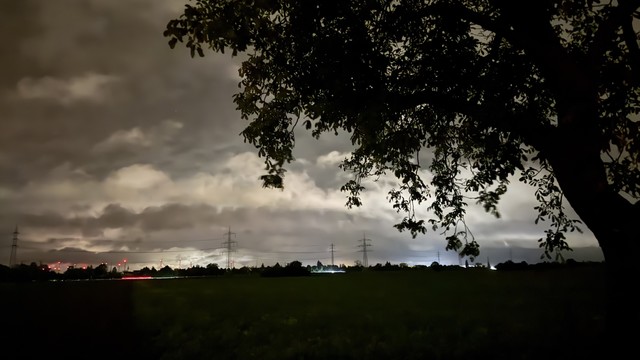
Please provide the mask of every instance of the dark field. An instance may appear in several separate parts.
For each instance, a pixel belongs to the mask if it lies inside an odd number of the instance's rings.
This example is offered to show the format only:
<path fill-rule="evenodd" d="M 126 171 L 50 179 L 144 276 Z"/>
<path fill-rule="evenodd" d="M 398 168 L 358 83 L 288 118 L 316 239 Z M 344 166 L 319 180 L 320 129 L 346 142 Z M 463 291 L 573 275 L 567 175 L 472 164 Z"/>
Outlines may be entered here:
<path fill-rule="evenodd" d="M 291 278 L 264 278 L 247 275 L 207 278 L 151 280 L 126 280 L 12 284 L 0 284 L 1 305 L 4 312 L 3 351 L 12 358 L 123 359 L 519 359 L 592 358 L 597 353 L 603 326 L 604 284 L 602 268 L 579 268 L 501 272 L 475 269 L 436 272 L 432 271 L 370 272 Z"/>

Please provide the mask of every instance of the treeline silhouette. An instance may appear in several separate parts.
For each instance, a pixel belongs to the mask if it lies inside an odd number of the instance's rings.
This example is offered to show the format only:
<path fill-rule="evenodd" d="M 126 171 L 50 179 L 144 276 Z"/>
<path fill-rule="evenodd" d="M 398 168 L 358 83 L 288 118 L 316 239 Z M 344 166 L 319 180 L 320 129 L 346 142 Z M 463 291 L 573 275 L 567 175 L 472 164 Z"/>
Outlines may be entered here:
<path fill-rule="evenodd" d="M 603 266 L 605 262 L 583 261 L 579 262 L 573 259 L 568 259 L 563 262 L 545 262 L 530 264 L 524 261 L 518 262 L 514 262 L 510 260 L 502 263 L 500 263 L 495 266 L 496 270 L 503 271 L 526 270 L 540 270 L 573 267 L 584 267 Z"/>
<path fill-rule="evenodd" d="M 71 266 L 64 272 L 56 271 L 47 265 L 32 263 L 28 265 L 22 264 L 12 267 L 0 265 L 0 282 L 27 282 L 77 280 L 104 280 L 123 279 L 140 277 L 157 278 L 180 277 L 201 277 L 231 275 L 256 275 L 264 277 L 279 277 L 308 276 L 324 273 L 346 273 L 368 271 L 451 271 L 474 269 L 479 270 L 489 270 L 487 266 L 478 263 L 473 265 L 444 265 L 434 262 L 429 265 L 418 265 L 410 266 L 405 263 L 395 264 L 388 262 L 366 267 L 359 263 L 353 266 L 339 265 L 323 265 L 319 260 L 315 266 L 308 265 L 304 266 L 301 262 L 296 260 L 283 266 L 278 263 L 272 266 L 249 267 L 245 266 L 239 268 L 223 269 L 214 263 L 203 266 L 198 265 L 182 269 L 174 269 L 169 266 L 165 266 L 159 269 L 145 267 L 141 269 L 132 271 L 118 271 L 115 267 L 109 270 L 106 264 L 78 268 Z M 571 267 L 602 266 L 604 262 L 579 262 L 571 259 L 561 262 L 544 262 L 529 264 L 524 261 L 518 262 L 508 261 L 495 265 L 495 271 L 517 271 L 554 269 Z"/>

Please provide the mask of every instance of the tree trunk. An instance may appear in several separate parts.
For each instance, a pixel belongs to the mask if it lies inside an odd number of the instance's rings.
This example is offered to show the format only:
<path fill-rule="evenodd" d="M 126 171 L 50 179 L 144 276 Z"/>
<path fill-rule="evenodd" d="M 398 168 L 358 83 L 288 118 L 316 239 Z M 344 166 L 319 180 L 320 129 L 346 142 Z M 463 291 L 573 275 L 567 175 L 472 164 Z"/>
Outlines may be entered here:
<path fill-rule="evenodd" d="M 640 273 L 636 258 L 640 255 L 640 202 L 634 205 L 619 194 L 613 192 L 610 188 L 599 152 L 584 142 L 590 141 L 583 134 L 565 133 L 555 140 L 554 150 L 549 157 L 556 178 L 566 197 L 583 222 L 594 234 L 603 252 L 605 260 L 607 297 L 606 306 L 605 340 L 608 355 L 616 354 L 621 355 L 635 347 L 635 343 L 640 337 L 640 305 L 636 292 Z"/>
<path fill-rule="evenodd" d="M 590 227 L 596 236 L 603 251 L 605 258 L 607 290 L 607 302 L 606 306 L 607 316 L 606 330 L 609 344 L 615 349 L 627 349 L 636 347 L 636 342 L 640 337 L 640 305 L 637 294 L 637 287 L 640 274 L 637 262 L 640 234 L 636 222 L 640 219 L 634 206 L 627 206 L 621 206 L 612 213 L 620 213 L 616 223 L 610 224 L 595 224 Z"/>
<path fill-rule="evenodd" d="M 532 7 L 532 16 L 527 17 L 520 9 L 522 23 L 514 25 L 524 40 L 521 44 L 537 63 L 545 77 L 556 100 L 558 123 L 555 129 L 541 138 L 536 146 L 549 162 L 564 195 L 585 225 L 593 232 L 603 252 L 605 260 L 607 293 L 606 312 L 606 332 L 607 352 L 630 349 L 640 337 L 640 305 L 635 294 L 640 272 L 634 262 L 640 254 L 640 204 L 634 204 L 611 189 L 600 153 L 609 143 L 610 139 L 602 134 L 599 104 L 598 79 L 599 68 L 580 55 L 569 54 L 559 42 L 543 12 L 533 11 L 539 7 Z M 516 2 L 504 2 L 505 10 L 515 12 Z"/>

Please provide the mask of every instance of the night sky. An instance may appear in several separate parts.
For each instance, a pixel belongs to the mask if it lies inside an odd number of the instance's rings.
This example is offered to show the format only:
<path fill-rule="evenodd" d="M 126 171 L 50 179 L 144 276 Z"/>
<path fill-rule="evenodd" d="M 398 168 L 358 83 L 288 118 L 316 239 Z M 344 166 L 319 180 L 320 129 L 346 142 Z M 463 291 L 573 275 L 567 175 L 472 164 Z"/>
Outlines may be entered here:
<path fill-rule="evenodd" d="M 190 58 L 188 49 L 178 46 L 172 51 L 162 33 L 167 22 L 180 14 L 185 0 L 22 0 L 0 2 L 0 234 L 0 264 L 9 264 L 13 230 L 19 226 L 18 262 L 31 263 L 94 265 L 105 262 L 111 266 L 127 258 L 130 268 L 167 265 L 175 268 L 217 263 L 224 268 L 227 259 L 222 247 L 230 229 L 235 246 L 234 267 L 281 264 L 300 259 L 304 264 L 331 263 L 330 243 L 335 245 L 335 263 L 350 265 L 362 257 L 357 244 L 364 237 L 370 239 L 369 265 L 386 262 L 428 265 L 438 259 L 445 264 L 459 264 L 456 253 L 444 251 L 444 236 L 433 231 L 415 238 L 392 227 L 403 218 L 386 201 L 386 192 L 396 181 L 390 177 L 367 183 L 361 209 L 346 209 L 346 195 L 338 190 L 350 177 L 337 166 L 351 149 L 347 136 L 326 135 L 317 140 L 301 130 L 296 137 L 295 162 L 289 165 L 284 190 L 262 189 L 263 164 L 254 148 L 244 143 L 240 133 L 245 125 L 231 98 L 238 90 L 240 58 L 208 52 L 204 58 Z M 515 180 L 499 207 L 503 217 L 497 220 L 477 206 L 469 206 L 467 222 L 481 246 L 479 262 L 538 261 L 541 253 L 536 240 L 543 237 L 544 224 L 535 226 L 535 199 L 531 189 Z M 576 250 L 564 256 L 578 260 L 601 260 L 601 253 L 592 234 L 584 227 L 584 234 L 569 234 L 569 244 Z"/>

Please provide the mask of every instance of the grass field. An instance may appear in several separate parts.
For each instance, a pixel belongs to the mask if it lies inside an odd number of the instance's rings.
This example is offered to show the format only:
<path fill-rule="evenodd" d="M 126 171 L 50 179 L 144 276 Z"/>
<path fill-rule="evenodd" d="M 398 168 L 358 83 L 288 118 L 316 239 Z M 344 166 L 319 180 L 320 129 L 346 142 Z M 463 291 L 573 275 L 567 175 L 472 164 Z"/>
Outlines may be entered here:
<path fill-rule="evenodd" d="M 2 307 L 8 314 L 5 328 L 8 332 L 6 349 L 13 348 L 17 358 L 43 357 L 131 359 L 450 359 L 540 359 L 589 357 L 600 352 L 598 346 L 603 328 L 604 282 L 602 270 L 598 268 L 571 268 L 554 270 L 501 272 L 485 270 L 370 272 L 291 278 L 265 278 L 250 276 L 128 281 L 124 280 L 13 284 L 0 284 Z"/>

